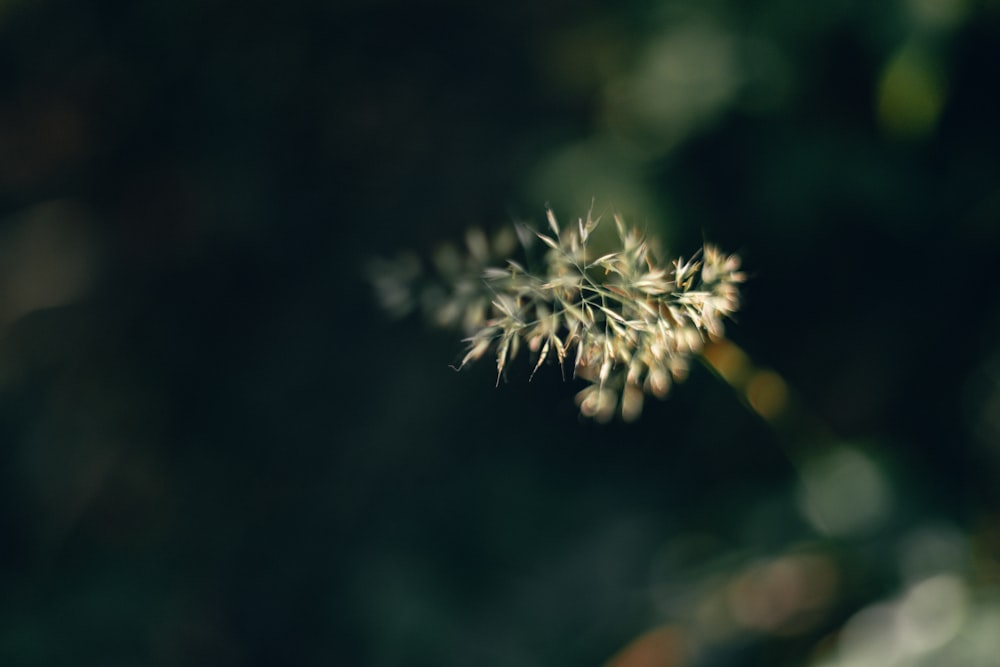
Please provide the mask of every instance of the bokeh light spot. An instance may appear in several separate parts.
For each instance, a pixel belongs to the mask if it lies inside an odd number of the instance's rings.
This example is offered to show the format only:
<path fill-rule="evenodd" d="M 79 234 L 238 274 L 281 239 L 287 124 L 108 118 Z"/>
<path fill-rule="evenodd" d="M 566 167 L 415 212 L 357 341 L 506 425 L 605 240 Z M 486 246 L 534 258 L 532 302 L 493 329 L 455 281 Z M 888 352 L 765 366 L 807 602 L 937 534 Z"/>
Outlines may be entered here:
<path fill-rule="evenodd" d="M 955 574 L 943 574 L 928 579 L 913 586 L 902 601 L 899 611 L 898 624 L 899 639 L 906 651 L 912 653 L 925 653 L 944 645 L 956 635 L 961 626 L 965 615 L 966 599 L 966 591 L 963 583 Z"/>
<path fill-rule="evenodd" d="M 773 421 L 782 415 L 787 405 L 788 399 L 788 389 L 784 380 L 775 371 L 765 370 L 760 370 L 752 376 L 746 386 L 746 396 L 751 407 L 767 421 Z"/>
<path fill-rule="evenodd" d="M 855 448 L 845 446 L 836 449 L 825 456 L 809 462 L 803 469 L 803 483 L 800 494 L 800 506 L 804 514 L 817 529 L 832 536 L 855 536 L 877 528 L 889 514 L 891 502 L 887 481 L 875 462 Z"/>
<path fill-rule="evenodd" d="M 734 387 L 742 386 L 752 371 L 753 365 L 747 354 L 740 348 L 730 341 L 724 339 L 712 343 L 706 346 L 703 353 L 710 366 L 728 383 Z"/>
<path fill-rule="evenodd" d="M 953 29 L 963 22 L 969 13 L 969 3 L 965 0 L 907 0 L 906 4 L 910 14 L 917 25 L 924 28 L 942 30 Z"/>
<path fill-rule="evenodd" d="M 878 86 L 877 103 L 877 113 L 880 124 L 887 134 L 902 138 L 918 138 L 933 132 L 945 101 L 945 83 L 933 59 L 921 49 L 907 46 L 899 50 L 888 63 L 883 72 Z"/>

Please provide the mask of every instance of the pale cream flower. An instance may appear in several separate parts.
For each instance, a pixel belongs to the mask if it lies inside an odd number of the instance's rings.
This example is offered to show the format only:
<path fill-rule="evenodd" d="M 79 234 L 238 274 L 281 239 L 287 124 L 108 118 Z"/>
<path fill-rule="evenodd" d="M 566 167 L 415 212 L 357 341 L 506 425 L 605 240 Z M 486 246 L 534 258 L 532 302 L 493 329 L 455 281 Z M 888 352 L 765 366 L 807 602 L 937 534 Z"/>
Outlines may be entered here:
<path fill-rule="evenodd" d="M 571 358 L 573 376 L 591 384 L 576 395 L 581 414 L 605 422 L 617 414 L 631 422 L 642 413 L 644 392 L 663 399 L 673 384 L 686 378 L 692 355 L 700 353 L 706 341 L 723 336 L 723 322 L 740 308 L 739 285 L 746 280 L 737 255 L 726 255 L 710 244 L 691 257 L 661 265 L 653 244 L 616 214 L 619 248 L 595 258 L 589 255 L 588 242 L 600 221 L 590 215 L 563 229 L 550 209 L 545 233 L 515 229 L 530 262 L 523 263 L 507 258 L 515 243 L 515 234 L 508 231 L 490 239 L 479 229 L 466 235 L 467 252 L 464 256 L 453 246 L 442 246 L 433 257 L 439 283 L 417 291 L 418 278 L 411 259 L 397 270 L 382 262 L 372 280 L 384 304 L 399 312 L 419 301 L 432 322 L 466 331 L 468 348 L 458 368 L 481 358 L 491 349 L 496 349 L 498 383 L 522 345 L 530 351 L 532 377 L 548 359 L 562 366 Z"/>

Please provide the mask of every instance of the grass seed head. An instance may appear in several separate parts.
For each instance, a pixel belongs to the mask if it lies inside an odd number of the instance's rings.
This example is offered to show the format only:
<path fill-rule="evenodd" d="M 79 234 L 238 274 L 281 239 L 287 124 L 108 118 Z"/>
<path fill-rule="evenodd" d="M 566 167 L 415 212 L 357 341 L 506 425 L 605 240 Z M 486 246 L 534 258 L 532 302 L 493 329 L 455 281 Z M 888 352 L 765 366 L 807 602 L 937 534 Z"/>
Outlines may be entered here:
<path fill-rule="evenodd" d="M 572 358 L 573 376 L 589 384 L 576 397 L 582 415 L 604 423 L 618 414 L 624 421 L 634 421 L 642 412 L 645 393 L 663 399 L 673 384 L 686 378 L 692 356 L 700 353 L 706 341 L 723 337 L 725 321 L 740 308 L 740 286 L 746 279 L 739 257 L 707 244 L 691 257 L 662 262 L 655 243 L 615 214 L 618 247 L 590 261 L 588 243 L 601 220 L 591 214 L 562 229 L 551 209 L 546 212 L 547 232 L 543 233 L 520 224 L 489 238 L 481 229 L 466 234 L 464 257 L 453 244 L 440 247 L 432 259 L 436 275 L 428 275 L 410 254 L 398 262 L 374 261 L 368 275 L 383 306 L 399 314 L 420 305 L 428 319 L 441 326 L 464 329 L 468 346 L 459 368 L 482 358 L 491 348 L 496 351 L 498 385 L 523 342 L 531 358 L 531 378 L 550 357 L 562 366 Z M 510 258 L 519 239 L 524 258 Z"/>

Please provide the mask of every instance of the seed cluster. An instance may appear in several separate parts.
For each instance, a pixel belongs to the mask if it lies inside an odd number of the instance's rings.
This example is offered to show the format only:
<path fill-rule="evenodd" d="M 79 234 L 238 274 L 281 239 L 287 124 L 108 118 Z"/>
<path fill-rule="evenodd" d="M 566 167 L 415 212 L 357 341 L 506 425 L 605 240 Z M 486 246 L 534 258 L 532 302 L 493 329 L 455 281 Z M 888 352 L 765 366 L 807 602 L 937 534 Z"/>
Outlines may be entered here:
<path fill-rule="evenodd" d="M 549 359 L 564 367 L 569 359 L 575 376 L 589 383 L 575 398 L 582 414 L 605 423 L 619 413 L 624 420 L 633 421 L 641 414 L 645 393 L 664 398 L 673 383 L 686 377 L 691 357 L 709 340 L 723 336 L 723 320 L 739 308 L 739 284 L 746 280 L 737 255 L 726 255 L 710 244 L 687 260 L 680 257 L 667 266 L 660 265 L 648 240 L 616 215 L 617 241 L 615 251 L 592 258 L 587 247 L 600 220 L 589 215 L 573 226 L 561 229 L 552 212 L 548 211 L 548 233 L 518 231 L 526 250 L 540 241 L 544 248 L 539 271 L 528 270 L 520 263 L 508 258 L 503 266 L 493 266 L 494 258 L 506 255 L 515 248 L 513 234 L 501 234 L 490 243 L 480 231 L 467 236 L 468 253 L 464 259 L 455 249 L 440 251 L 434 259 L 443 286 L 425 288 L 416 299 L 437 324 L 465 329 L 468 347 L 460 368 L 495 350 L 498 380 L 523 347 L 534 357 L 532 376 Z M 387 294 L 411 294 L 402 286 L 415 271 L 393 273 L 384 266 L 372 276 L 384 302 Z"/>

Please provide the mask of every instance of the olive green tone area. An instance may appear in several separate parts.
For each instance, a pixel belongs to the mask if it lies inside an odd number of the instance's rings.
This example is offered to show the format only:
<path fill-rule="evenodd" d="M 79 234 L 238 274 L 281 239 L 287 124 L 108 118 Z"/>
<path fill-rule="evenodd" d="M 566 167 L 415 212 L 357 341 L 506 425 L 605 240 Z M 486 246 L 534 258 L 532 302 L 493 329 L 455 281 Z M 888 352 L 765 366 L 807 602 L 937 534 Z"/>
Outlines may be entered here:
<path fill-rule="evenodd" d="M 6 0 L 0 4 L 0 659 L 3 665 L 596 665 L 656 627 L 658 664 L 715 667 L 743 665 L 993 664 L 1000 611 L 1000 279 L 999 5 L 985 0 L 677 2 L 116 2 Z M 671 255 L 688 255 L 707 240 L 745 259 L 745 304 L 727 333 L 750 360 L 732 385 L 699 364 L 663 403 L 650 399 L 636 424 L 580 421 L 572 399 L 581 384 L 517 358 L 498 389 L 489 359 L 455 374 L 463 343 L 412 318 L 394 321 L 380 313 L 362 274 L 366 259 L 411 250 L 427 255 L 472 225 L 492 230 L 519 219 L 543 228 L 546 203 L 565 225 L 594 203 L 607 222 L 615 211 L 664 240 Z"/>

